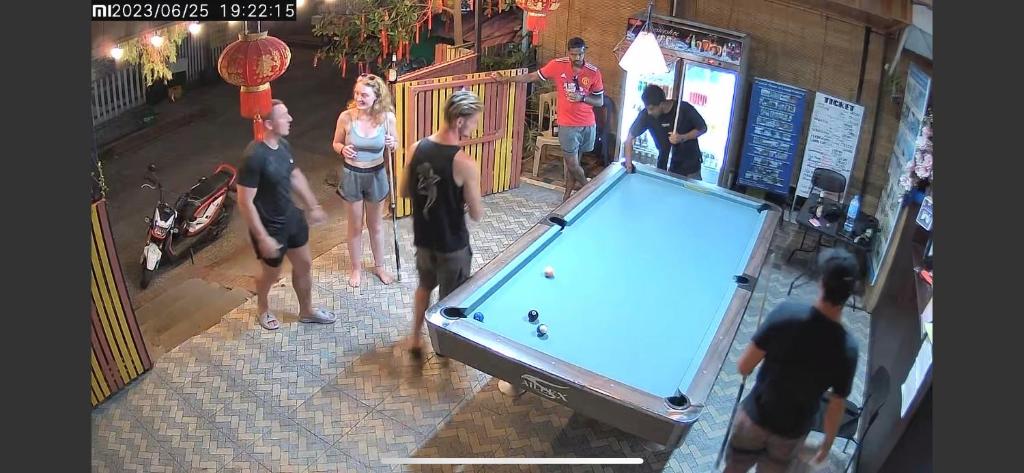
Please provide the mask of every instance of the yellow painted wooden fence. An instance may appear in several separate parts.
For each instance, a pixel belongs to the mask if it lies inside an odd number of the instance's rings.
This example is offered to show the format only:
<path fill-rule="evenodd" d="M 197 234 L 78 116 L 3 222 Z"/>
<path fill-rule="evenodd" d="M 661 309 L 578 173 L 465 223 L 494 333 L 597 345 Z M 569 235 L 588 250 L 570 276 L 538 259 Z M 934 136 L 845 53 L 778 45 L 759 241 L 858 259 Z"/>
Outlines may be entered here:
<path fill-rule="evenodd" d="M 129 299 L 124 277 L 115 251 L 105 204 L 102 200 L 93 204 L 91 208 L 91 329 L 91 402 L 94 407 L 151 368 L 151 361 L 140 331 Z"/>
<path fill-rule="evenodd" d="M 407 155 L 407 146 L 433 133 L 442 125 L 444 104 L 454 91 L 461 89 L 471 90 L 483 100 L 484 108 L 479 127 L 469 139 L 463 142 L 464 149 L 478 164 L 481 174 L 481 193 L 486 195 L 518 187 L 522 163 L 522 151 L 526 102 L 526 84 L 505 83 L 501 85 L 493 79 L 492 72 L 456 75 L 395 83 L 394 93 L 397 116 L 403 118 L 398 121 L 396 133 L 403 145 L 396 153 L 395 165 L 399 199 L 397 203 L 396 217 L 411 215 L 410 200 L 404 197 L 405 165 L 411 157 Z M 525 70 L 498 72 L 505 75 L 526 73 Z"/>
<path fill-rule="evenodd" d="M 435 44 L 435 56 L 434 63 L 438 64 L 450 62 L 460 58 L 476 54 L 472 50 L 465 48 L 444 44 Z"/>

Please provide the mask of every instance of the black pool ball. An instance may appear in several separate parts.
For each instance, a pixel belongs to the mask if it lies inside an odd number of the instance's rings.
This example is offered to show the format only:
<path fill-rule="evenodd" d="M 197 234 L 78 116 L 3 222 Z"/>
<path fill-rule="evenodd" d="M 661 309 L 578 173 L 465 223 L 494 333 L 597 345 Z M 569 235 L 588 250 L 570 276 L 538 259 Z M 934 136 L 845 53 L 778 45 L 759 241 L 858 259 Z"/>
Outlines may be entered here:
<path fill-rule="evenodd" d="M 530 310 L 528 313 L 528 320 L 531 322 L 535 322 L 539 317 L 539 313 L 535 310 Z"/>

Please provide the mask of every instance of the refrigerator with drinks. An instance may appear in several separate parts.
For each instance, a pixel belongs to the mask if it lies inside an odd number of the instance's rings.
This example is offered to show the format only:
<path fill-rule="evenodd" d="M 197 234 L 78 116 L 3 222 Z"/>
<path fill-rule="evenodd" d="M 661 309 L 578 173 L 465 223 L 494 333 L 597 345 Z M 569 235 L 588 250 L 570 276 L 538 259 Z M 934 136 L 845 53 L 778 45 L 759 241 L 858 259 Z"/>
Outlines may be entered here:
<path fill-rule="evenodd" d="M 630 126 L 644 107 L 640 98 L 644 86 L 652 82 L 665 88 L 667 98 L 688 102 L 700 113 L 707 125 L 707 131 L 697 139 L 702 155 L 702 180 L 728 188 L 734 183 L 739 158 L 739 145 L 742 140 L 741 121 L 745 98 L 750 37 L 745 34 L 676 18 L 652 15 L 651 26 L 669 66 L 669 72 L 655 76 L 624 73 L 621 114 L 619 121 L 620 144 L 618 154 L 620 161 L 624 156 L 624 142 Z M 648 132 L 634 141 L 634 160 L 652 165 L 658 156 Z M 645 24 L 641 14 L 628 20 L 626 38 L 615 50 L 621 56 Z"/>

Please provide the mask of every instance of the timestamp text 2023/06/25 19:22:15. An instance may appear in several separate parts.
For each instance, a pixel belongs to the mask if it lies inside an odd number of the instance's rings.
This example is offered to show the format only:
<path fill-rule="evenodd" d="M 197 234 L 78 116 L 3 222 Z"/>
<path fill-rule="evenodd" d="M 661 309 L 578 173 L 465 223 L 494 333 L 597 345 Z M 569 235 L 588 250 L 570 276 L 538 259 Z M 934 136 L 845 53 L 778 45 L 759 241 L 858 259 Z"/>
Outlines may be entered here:
<path fill-rule="evenodd" d="M 169 0 L 156 2 L 150 1 L 137 2 L 94 0 L 92 4 L 92 19 L 98 21 L 149 21 L 153 20 L 188 21 L 258 20 L 267 21 L 287 21 L 296 19 L 296 0 L 220 0 L 189 2 L 177 2 Z"/>

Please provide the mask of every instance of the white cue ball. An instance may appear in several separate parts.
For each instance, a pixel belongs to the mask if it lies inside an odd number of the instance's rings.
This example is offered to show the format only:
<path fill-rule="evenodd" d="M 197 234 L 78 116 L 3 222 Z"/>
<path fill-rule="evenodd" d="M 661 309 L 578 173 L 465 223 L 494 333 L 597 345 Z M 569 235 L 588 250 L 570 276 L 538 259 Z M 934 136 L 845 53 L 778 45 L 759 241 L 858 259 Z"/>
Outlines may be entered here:
<path fill-rule="evenodd" d="M 538 326 L 537 331 L 539 335 L 546 335 L 548 331 L 548 327 L 546 325 L 542 324 Z"/>
<path fill-rule="evenodd" d="M 554 276 L 554 268 L 550 266 L 547 266 L 544 271 L 545 277 L 549 278 L 553 278 Z"/>

